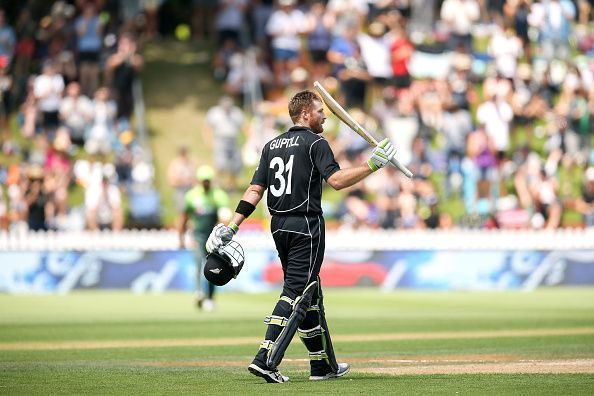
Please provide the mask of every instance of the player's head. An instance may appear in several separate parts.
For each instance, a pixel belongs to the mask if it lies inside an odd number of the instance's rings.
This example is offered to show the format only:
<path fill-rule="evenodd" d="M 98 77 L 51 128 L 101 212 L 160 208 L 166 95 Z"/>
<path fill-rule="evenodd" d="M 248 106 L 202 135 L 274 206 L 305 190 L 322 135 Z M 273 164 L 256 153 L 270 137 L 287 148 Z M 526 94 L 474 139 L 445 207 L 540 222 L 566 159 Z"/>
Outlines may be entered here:
<path fill-rule="evenodd" d="M 321 99 L 316 93 L 308 90 L 304 90 L 294 95 L 289 102 L 288 108 L 289 110 L 289 115 L 294 124 L 309 127 L 314 133 L 323 133 L 323 124 L 326 118 L 324 113 L 323 106 Z"/>
<path fill-rule="evenodd" d="M 198 168 L 196 172 L 196 177 L 199 182 L 201 182 L 206 189 L 210 188 L 211 183 L 214 177 L 214 173 L 215 173 L 213 168 L 207 165 L 203 165 Z"/>

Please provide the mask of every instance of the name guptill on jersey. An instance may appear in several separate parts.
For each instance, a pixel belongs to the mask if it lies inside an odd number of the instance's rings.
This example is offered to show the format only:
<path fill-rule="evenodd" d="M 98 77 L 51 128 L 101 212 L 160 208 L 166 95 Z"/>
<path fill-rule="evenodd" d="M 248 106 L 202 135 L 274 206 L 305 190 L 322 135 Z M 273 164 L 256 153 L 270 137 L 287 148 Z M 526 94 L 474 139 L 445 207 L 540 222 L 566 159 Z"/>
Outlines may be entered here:
<path fill-rule="evenodd" d="M 291 138 L 282 138 L 274 140 L 270 143 L 270 150 L 271 150 L 279 148 L 286 148 L 295 146 L 299 146 L 298 139 L 299 141 L 299 136 L 295 136 Z"/>

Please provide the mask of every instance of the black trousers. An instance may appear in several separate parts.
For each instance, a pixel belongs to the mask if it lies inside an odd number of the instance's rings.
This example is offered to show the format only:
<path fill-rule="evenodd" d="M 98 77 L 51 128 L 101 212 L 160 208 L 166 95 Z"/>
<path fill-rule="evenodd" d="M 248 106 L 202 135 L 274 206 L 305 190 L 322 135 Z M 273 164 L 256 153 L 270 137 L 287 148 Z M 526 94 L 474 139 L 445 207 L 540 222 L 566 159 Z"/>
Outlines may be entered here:
<path fill-rule="evenodd" d="M 323 217 L 320 215 L 302 216 L 273 216 L 271 224 L 271 230 L 283 269 L 284 279 L 283 291 L 270 317 L 283 318 L 288 318 L 292 310 L 291 304 L 287 300 L 293 300 L 302 295 L 306 286 L 313 281 L 318 280 L 318 285 L 312 299 L 312 305 L 322 305 L 321 309 L 317 308 L 308 312 L 301 326 L 307 329 L 315 327 L 325 322 L 322 291 L 319 278 L 319 274 L 324 257 L 325 245 L 325 225 Z M 253 362 L 264 368 L 268 351 L 266 347 L 267 343 L 276 341 L 283 327 L 272 323 L 267 329 L 264 341 Z M 328 373 L 330 369 L 327 360 L 311 360 L 312 375 L 322 375 Z M 304 342 L 312 357 L 323 348 L 322 337 Z"/>
<path fill-rule="evenodd" d="M 283 295 L 294 299 L 302 294 L 307 285 L 318 277 L 324 256 L 325 246 L 325 224 L 322 216 L 305 216 L 273 216 L 271 224 L 271 230 L 283 269 L 284 277 Z"/>

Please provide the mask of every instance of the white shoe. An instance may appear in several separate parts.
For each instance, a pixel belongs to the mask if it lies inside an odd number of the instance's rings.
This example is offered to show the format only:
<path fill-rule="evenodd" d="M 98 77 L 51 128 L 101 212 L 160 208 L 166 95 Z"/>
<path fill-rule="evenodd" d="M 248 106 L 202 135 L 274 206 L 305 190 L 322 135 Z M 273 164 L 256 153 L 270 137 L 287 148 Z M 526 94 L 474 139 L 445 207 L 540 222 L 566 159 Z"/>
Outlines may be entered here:
<path fill-rule="evenodd" d="M 210 312 L 214 311 L 215 307 L 214 301 L 211 299 L 204 299 L 202 302 L 201 308 L 206 312 Z"/>
<path fill-rule="evenodd" d="M 258 376 L 265 379 L 269 383 L 283 383 L 289 381 L 289 377 L 282 375 L 278 370 L 274 370 L 274 371 L 261 368 L 253 363 L 248 366 L 248 371 L 254 375 Z"/>
<path fill-rule="evenodd" d="M 350 365 L 347 363 L 339 363 L 338 365 L 338 369 L 336 373 L 332 372 L 327 374 L 323 376 L 311 376 L 310 375 L 309 380 L 315 381 L 320 380 L 325 380 L 342 377 L 343 376 L 347 374 L 350 370 Z"/>

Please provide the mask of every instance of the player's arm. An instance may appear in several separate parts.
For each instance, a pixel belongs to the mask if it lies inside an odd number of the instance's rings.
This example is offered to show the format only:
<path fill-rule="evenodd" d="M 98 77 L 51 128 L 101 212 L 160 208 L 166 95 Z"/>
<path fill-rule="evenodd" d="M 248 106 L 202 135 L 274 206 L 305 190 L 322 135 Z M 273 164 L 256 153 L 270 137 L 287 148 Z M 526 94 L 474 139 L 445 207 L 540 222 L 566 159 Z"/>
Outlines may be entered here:
<path fill-rule="evenodd" d="M 209 252 L 213 252 L 230 242 L 235 234 L 238 232 L 239 227 L 245 219 L 251 215 L 262 198 L 266 189 L 265 187 L 257 184 L 252 184 L 245 191 L 242 198 L 238 204 L 234 214 L 228 225 L 226 226 L 221 223 L 217 224 L 211 233 L 206 243 L 206 250 Z"/>
<path fill-rule="evenodd" d="M 371 174 L 385 166 L 393 157 L 396 151 L 390 140 L 386 138 L 377 145 L 373 151 L 371 156 L 366 163 L 353 167 L 339 170 L 333 173 L 327 180 L 327 181 L 334 189 L 339 190 L 352 186 Z"/>

